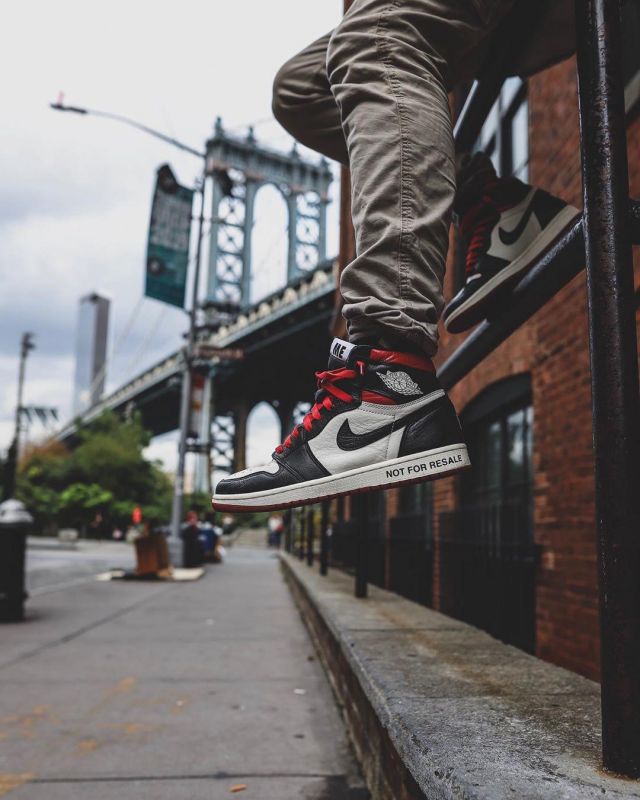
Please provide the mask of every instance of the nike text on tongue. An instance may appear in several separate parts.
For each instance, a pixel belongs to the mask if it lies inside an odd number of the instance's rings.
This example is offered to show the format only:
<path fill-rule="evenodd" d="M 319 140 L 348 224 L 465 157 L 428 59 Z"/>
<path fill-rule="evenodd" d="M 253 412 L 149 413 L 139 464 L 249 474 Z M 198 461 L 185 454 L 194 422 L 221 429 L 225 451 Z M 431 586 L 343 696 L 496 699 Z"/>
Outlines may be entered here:
<path fill-rule="evenodd" d="M 355 345 L 335 337 L 331 345 L 330 352 L 331 356 L 346 362 L 352 350 Z"/>

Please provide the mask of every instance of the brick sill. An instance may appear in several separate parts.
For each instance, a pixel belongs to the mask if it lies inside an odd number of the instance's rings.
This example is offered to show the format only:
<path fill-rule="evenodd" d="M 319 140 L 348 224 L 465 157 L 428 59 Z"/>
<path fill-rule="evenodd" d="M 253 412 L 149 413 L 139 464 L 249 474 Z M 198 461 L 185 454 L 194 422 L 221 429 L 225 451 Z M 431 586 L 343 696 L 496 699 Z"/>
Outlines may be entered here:
<path fill-rule="evenodd" d="M 419 798 L 455 800 L 501 800 L 505 798 L 587 800 L 598 798 L 640 798 L 640 783 L 611 777 L 600 772 L 599 687 L 593 682 L 503 644 L 482 631 L 372 586 L 367 601 L 353 598 L 353 579 L 335 570 L 325 579 L 294 558 L 282 555 L 282 568 L 340 703 L 373 800 L 413 800 Z"/>

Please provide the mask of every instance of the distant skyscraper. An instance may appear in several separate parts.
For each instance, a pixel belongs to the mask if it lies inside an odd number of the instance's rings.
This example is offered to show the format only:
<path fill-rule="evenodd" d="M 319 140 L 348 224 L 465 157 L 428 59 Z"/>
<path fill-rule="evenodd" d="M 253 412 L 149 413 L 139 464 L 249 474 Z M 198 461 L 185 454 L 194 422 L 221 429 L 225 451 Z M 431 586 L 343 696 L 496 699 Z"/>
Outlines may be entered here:
<path fill-rule="evenodd" d="M 103 393 L 105 384 L 105 368 L 107 349 L 110 300 L 103 295 L 94 292 L 80 299 L 77 331 L 76 352 L 76 365 L 74 387 L 74 413 L 79 413 L 98 402 Z"/>

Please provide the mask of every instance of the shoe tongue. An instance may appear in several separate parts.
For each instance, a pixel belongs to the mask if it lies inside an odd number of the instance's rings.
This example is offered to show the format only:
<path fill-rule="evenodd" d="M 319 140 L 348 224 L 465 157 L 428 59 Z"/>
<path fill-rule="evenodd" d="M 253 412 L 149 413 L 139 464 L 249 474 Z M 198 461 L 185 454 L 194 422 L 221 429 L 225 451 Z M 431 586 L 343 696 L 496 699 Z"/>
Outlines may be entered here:
<path fill-rule="evenodd" d="M 348 367 L 350 368 L 355 366 L 356 361 L 361 360 L 368 360 L 371 348 L 366 345 L 357 345 L 341 339 L 335 338 L 332 343 L 330 349 L 328 365 L 328 369 L 331 370 Z"/>

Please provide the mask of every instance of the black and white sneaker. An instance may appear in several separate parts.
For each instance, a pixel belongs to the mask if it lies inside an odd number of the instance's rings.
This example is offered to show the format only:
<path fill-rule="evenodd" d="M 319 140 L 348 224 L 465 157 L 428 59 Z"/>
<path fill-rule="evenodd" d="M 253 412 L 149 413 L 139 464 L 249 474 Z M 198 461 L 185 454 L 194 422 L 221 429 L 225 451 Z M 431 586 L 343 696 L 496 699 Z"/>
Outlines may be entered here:
<path fill-rule="evenodd" d="M 450 475 L 471 465 L 455 409 L 437 380 L 432 360 L 419 355 L 380 350 L 335 339 L 331 347 L 328 370 L 316 373 L 318 383 L 315 404 L 304 419 L 275 451 L 267 465 L 240 472 L 218 482 L 213 498 L 213 509 L 231 511 L 268 510 L 308 504 L 342 495 L 424 481 Z"/>
<path fill-rule="evenodd" d="M 514 178 L 500 179 L 494 177 L 473 200 L 456 204 L 462 234 L 467 243 L 466 278 L 465 285 L 446 307 L 443 314 L 444 326 L 451 334 L 465 331 L 496 311 L 507 294 L 531 268 L 536 260 L 552 246 L 574 222 L 580 214 L 579 210 L 544 191 L 530 186 Z"/>

